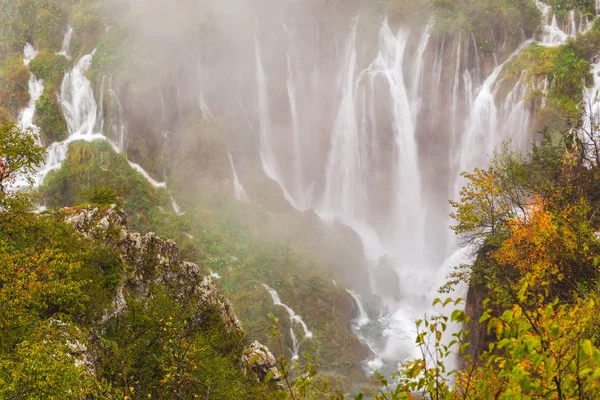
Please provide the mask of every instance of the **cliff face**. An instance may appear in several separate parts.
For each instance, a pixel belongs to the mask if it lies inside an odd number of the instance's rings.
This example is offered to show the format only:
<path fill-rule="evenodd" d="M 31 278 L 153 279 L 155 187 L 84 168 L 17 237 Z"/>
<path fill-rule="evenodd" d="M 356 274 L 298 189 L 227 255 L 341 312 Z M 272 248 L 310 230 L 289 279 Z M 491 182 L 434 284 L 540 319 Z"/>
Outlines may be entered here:
<path fill-rule="evenodd" d="M 279 379 L 276 366 L 276 359 L 266 347 L 256 341 L 244 349 L 245 334 L 227 299 L 222 296 L 215 284 L 209 277 L 203 276 L 200 269 L 196 264 L 182 260 L 175 242 L 158 237 L 155 233 L 141 234 L 127 230 L 127 214 L 113 206 L 103 209 L 93 206 L 80 209 L 64 209 L 64 220 L 87 240 L 100 242 L 116 248 L 126 267 L 120 276 L 112 302 L 90 331 L 90 348 L 84 346 L 79 348 L 78 359 L 85 360 L 86 369 L 98 374 L 106 365 L 105 357 L 110 357 L 110 350 L 106 345 L 106 337 L 120 320 L 127 320 L 141 309 L 152 309 L 160 296 L 166 295 L 175 301 L 173 306 L 185 310 L 185 330 L 202 333 L 204 327 L 210 326 L 219 330 L 211 341 L 223 339 L 223 345 L 216 346 L 229 357 L 235 357 L 240 372 L 257 382 L 263 382 L 266 375 L 271 371 L 274 381 Z M 166 340 L 165 347 L 170 346 Z"/>
<path fill-rule="evenodd" d="M 175 297 L 180 304 L 199 303 L 200 309 L 209 308 L 217 312 L 223 323 L 226 333 L 233 335 L 244 336 L 243 331 L 236 316 L 232 312 L 229 302 L 222 296 L 211 279 L 202 275 L 197 265 L 180 259 L 178 246 L 173 241 L 160 238 L 154 232 L 143 235 L 127 230 L 127 216 L 114 206 L 102 212 L 98 207 L 90 207 L 75 211 L 66 210 L 65 221 L 70 224 L 85 237 L 91 240 L 97 239 L 114 241 L 129 269 L 122 279 L 111 310 L 107 310 L 103 322 L 115 317 L 126 310 L 125 292 L 144 301 L 151 299 L 154 286 L 160 285 L 168 289 Z M 203 320 L 200 312 L 195 318 L 199 321 Z"/>

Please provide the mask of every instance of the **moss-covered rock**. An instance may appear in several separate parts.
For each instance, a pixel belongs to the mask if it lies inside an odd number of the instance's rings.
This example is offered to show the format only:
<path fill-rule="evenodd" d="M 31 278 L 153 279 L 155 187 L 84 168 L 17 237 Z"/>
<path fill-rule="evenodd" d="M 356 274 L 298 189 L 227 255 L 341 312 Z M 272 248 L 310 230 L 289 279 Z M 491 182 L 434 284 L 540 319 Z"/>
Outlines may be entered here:
<path fill-rule="evenodd" d="M 89 142 L 74 142 L 69 145 L 67 158 L 59 169 L 48 174 L 41 190 L 44 199 L 47 205 L 54 207 L 70 206 L 91 201 L 98 188 L 108 188 L 114 192 L 126 211 L 135 214 L 134 221 L 141 220 L 147 220 L 158 207 L 169 204 L 164 189 L 154 187 L 138 172 L 131 167 L 123 155 L 117 154 L 109 143 L 104 141 Z"/>
<path fill-rule="evenodd" d="M 36 103 L 36 110 L 34 122 L 40 129 L 42 140 L 45 145 L 64 140 L 68 137 L 68 129 L 61 105 L 59 103 L 58 94 L 51 84 L 45 87 L 42 95 Z"/>
<path fill-rule="evenodd" d="M 47 50 L 41 50 L 38 54 L 35 59 L 32 60 L 29 65 L 30 71 L 39 79 L 43 79 L 48 84 L 52 84 L 54 87 L 59 88 L 63 78 L 69 67 L 69 62 L 63 55 L 59 55 L 54 52 Z"/>

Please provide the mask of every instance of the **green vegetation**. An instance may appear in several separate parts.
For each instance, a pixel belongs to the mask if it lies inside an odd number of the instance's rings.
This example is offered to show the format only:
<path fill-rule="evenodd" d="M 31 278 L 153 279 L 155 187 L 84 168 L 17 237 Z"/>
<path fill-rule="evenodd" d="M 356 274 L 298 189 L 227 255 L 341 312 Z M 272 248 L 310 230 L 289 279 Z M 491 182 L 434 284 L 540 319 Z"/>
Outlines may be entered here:
<path fill-rule="evenodd" d="M 62 141 L 68 137 L 68 133 L 67 124 L 59 102 L 58 95 L 51 86 L 46 86 L 42 95 L 36 103 L 36 110 L 34 122 L 39 128 L 44 143 L 48 145 L 54 142 Z"/>
<path fill-rule="evenodd" d="M 583 90 L 587 85 L 592 83 L 591 68 L 590 62 L 600 53 L 600 30 L 594 28 L 584 35 L 580 35 L 563 45 L 553 47 L 549 47 L 533 44 L 522 51 L 505 66 L 500 89 L 502 93 L 507 93 L 521 77 L 521 74 L 526 73 L 526 82 L 529 86 L 529 102 L 536 107 L 537 112 L 534 129 L 538 130 L 547 127 L 554 131 L 560 131 L 576 125 L 582 115 Z M 540 84 L 546 78 L 548 82 L 545 106 L 542 106 L 541 98 L 543 94 Z"/>
<path fill-rule="evenodd" d="M 23 63 L 23 57 L 21 53 L 13 53 L 3 60 L 0 70 L 0 107 L 4 108 L 10 112 L 13 116 L 17 115 L 19 109 L 25 107 L 29 99 L 28 90 L 29 72 L 27 68 Z"/>
<path fill-rule="evenodd" d="M 594 17 L 596 16 L 596 4 L 595 0 L 541 0 L 544 2 L 552 6 L 555 13 L 560 21 L 565 21 L 568 13 L 571 10 L 577 10 L 581 11 L 584 15 Z"/>
<path fill-rule="evenodd" d="M 138 278 L 133 281 L 132 261 L 122 247 L 120 232 L 109 226 L 85 237 L 63 221 L 74 210 L 42 215 L 31 214 L 20 207 L 6 208 L 3 202 L 0 236 L 0 397 L 5 398 L 153 398 L 192 397 L 209 392 L 219 399 L 239 399 L 274 398 L 274 390 L 241 371 L 240 360 L 246 343 L 241 330 L 223 334 L 227 328 L 219 310 L 196 294 L 187 294 L 183 302 L 176 289 L 154 283 L 151 273 L 153 252 L 162 251 L 149 247 L 141 263 L 147 270 L 137 270 Z M 12 173 L 25 173 L 41 162 L 42 150 L 33 143 L 31 137 L 15 129 L 13 125 L 3 125 L 0 135 L 0 157 L 2 161 L 2 186 L 11 179 Z M 127 308 L 116 318 L 106 317 L 118 290 L 122 290 Z M 98 190 L 91 198 L 107 200 L 107 190 Z M 145 281 L 147 294 L 135 288 L 141 278 Z M 90 144 L 105 156 L 108 151 L 101 144 Z M 71 152 L 84 158 L 86 149 Z M 128 177 L 136 183 L 132 173 Z"/>
<path fill-rule="evenodd" d="M 60 48 L 67 23 L 67 8 L 71 1 L 43 0 L 24 0 L 20 1 L 2 0 L 0 4 L 0 55 L 21 50 L 27 41 L 32 42 L 38 49 L 47 48 L 57 52 Z"/>
<path fill-rule="evenodd" d="M 479 45 L 484 46 L 490 38 L 490 33 L 495 32 L 501 34 L 506 31 L 508 35 L 507 39 L 516 35 L 523 29 L 526 33 L 534 33 L 540 25 L 540 13 L 534 2 L 529 0 L 461 0 L 457 1 L 435 0 L 386 0 L 386 11 L 393 20 L 411 20 L 416 19 L 421 21 L 435 15 L 435 32 L 440 33 L 457 33 L 462 30 L 474 33 Z"/>
<path fill-rule="evenodd" d="M 229 196 L 217 192 L 191 193 L 188 189 L 193 186 L 207 190 L 206 184 L 194 183 L 189 175 L 183 183 L 190 197 L 183 198 L 186 215 L 177 215 L 173 212 L 165 190 L 154 188 L 105 142 L 75 142 L 70 145 L 67 158 L 60 169 L 49 174 L 42 189 L 44 202 L 50 207 L 71 206 L 83 203 L 107 204 L 118 203 L 129 214 L 131 227 L 142 232 L 154 231 L 162 236 L 175 239 L 180 245 L 182 256 L 199 264 L 207 275 L 211 270 L 222 275 L 220 282 L 223 293 L 231 302 L 251 340 L 257 339 L 268 345 L 279 348 L 268 334 L 268 312 L 281 316 L 282 324 L 290 324 L 287 315 L 281 307 L 276 306 L 261 283 L 266 283 L 278 290 L 283 300 L 301 314 L 315 335 L 313 340 L 303 339 L 302 348 L 311 351 L 322 368 L 344 374 L 347 378 L 338 383 L 340 387 L 350 388 L 364 379 L 358 364 L 369 355 L 352 333 L 350 325 L 354 306 L 352 300 L 345 291 L 334 287 L 326 274 L 332 262 L 310 248 L 310 244 L 294 243 L 292 238 L 310 229 L 310 223 L 297 216 L 273 219 L 260 206 L 239 203 Z M 230 174 L 227 153 L 223 153 L 225 165 L 222 174 Z M 346 254 L 348 261 L 346 268 L 351 268 L 353 256 Z M 202 144 L 213 136 L 208 134 L 199 139 Z M 196 174 L 197 181 L 207 183 L 201 174 Z M 306 301 L 306 293 L 311 293 L 310 301 Z M 199 160 L 208 163 L 214 167 L 210 160 Z M 198 170 L 187 165 L 188 170 Z"/>
<path fill-rule="evenodd" d="M 86 142 L 74 142 L 69 145 L 68 156 L 59 170 L 51 172 L 47 177 L 42 188 L 43 200 L 49 207 L 70 206 L 89 202 L 98 198 L 121 204 L 125 211 L 133 215 L 132 223 L 135 229 L 146 228 L 141 230 L 147 231 L 151 223 L 160 212 L 159 207 L 170 207 L 165 189 L 156 189 L 140 174 L 131 168 L 124 156 L 116 153 L 111 145 L 103 140 L 90 143 Z"/>
<path fill-rule="evenodd" d="M 29 69 L 35 75 L 37 79 L 43 79 L 46 84 L 51 84 L 56 88 L 60 88 L 62 80 L 69 67 L 69 61 L 63 56 L 47 50 L 44 50 L 39 52 L 35 59 L 30 62 Z"/>
<path fill-rule="evenodd" d="M 36 145 L 35 140 L 31 132 L 22 132 L 16 125 L 5 120 L 0 120 L 0 212 L 6 209 L 10 209 L 24 201 L 20 196 L 10 189 L 18 177 L 19 178 L 33 183 L 32 176 L 43 160 L 44 150 L 40 147 Z"/>

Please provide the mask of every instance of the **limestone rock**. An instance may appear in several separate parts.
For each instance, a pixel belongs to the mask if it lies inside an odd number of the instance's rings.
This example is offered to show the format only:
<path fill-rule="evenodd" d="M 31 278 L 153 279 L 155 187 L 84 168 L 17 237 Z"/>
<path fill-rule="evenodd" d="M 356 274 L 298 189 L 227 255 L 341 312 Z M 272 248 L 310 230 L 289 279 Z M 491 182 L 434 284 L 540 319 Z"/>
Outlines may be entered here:
<path fill-rule="evenodd" d="M 119 250 L 122 258 L 131 269 L 123 279 L 116 292 L 111 309 L 106 310 L 100 322 L 104 323 L 123 312 L 127 307 L 125 293 L 133 293 L 143 298 L 149 298 L 153 285 L 163 285 L 169 288 L 169 292 L 174 294 L 176 299 L 182 303 L 196 301 L 200 310 L 205 309 L 218 314 L 222 319 L 226 332 L 230 334 L 243 334 L 239 321 L 232 311 L 230 304 L 221 294 L 210 278 L 202 276 L 200 269 L 197 265 L 180 259 L 178 246 L 173 241 L 162 239 L 154 233 L 143 235 L 128 230 L 126 214 L 112 206 L 102 211 L 95 207 L 89 207 L 81 209 L 65 209 L 65 221 L 70 224 L 83 236 L 89 239 L 112 240 Z M 198 315 L 197 319 L 202 321 L 202 315 Z"/>
<path fill-rule="evenodd" d="M 282 379 L 281 375 L 277 369 L 277 361 L 276 359 L 266 346 L 255 340 L 246 350 L 242 358 L 242 362 L 245 372 L 251 371 L 256 374 L 257 378 L 262 382 L 271 371 L 274 380 L 278 381 Z"/>

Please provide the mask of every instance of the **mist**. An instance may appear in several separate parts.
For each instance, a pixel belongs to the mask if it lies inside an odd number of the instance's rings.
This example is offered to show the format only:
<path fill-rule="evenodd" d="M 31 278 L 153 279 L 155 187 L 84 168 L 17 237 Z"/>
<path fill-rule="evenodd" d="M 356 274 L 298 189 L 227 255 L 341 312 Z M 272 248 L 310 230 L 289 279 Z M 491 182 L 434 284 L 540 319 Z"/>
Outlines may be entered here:
<path fill-rule="evenodd" d="M 370 315 L 361 315 L 354 327 L 355 334 L 371 353 L 364 365 L 368 373 L 380 368 L 394 370 L 397 363 L 416 357 L 414 320 L 440 311 L 431 306 L 452 267 L 471 261 L 468 249 L 459 247 L 451 230 L 449 199 L 458 199 L 463 180 L 459 172 L 486 165 L 496 148 L 509 139 L 515 149 L 526 149 L 534 136 L 533 116 L 542 104 L 526 100 L 532 84 L 522 77 L 506 78 L 504 68 L 527 44 L 557 45 L 587 28 L 585 23 L 571 32 L 550 24 L 548 10 L 539 4 L 526 18 L 547 24 L 544 30 L 444 30 L 438 14 L 413 14 L 413 18 L 391 17 L 384 7 L 364 1 L 343 2 L 299 1 L 193 1 L 128 0 L 102 6 L 116 20 L 91 56 L 95 95 L 102 114 L 124 144 L 119 146 L 133 162 L 141 164 L 155 180 L 177 182 L 176 195 L 189 203 L 208 191 L 227 192 L 241 201 L 256 204 L 270 213 L 292 214 L 333 240 L 321 250 L 346 256 L 333 263 L 332 279 L 351 291 L 358 310 L 371 309 Z M 118 69 L 101 64 L 114 52 Z M 479 46 L 475 34 L 486 37 L 487 47 Z M 465 297 L 463 287 L 454 297 Z"/>

